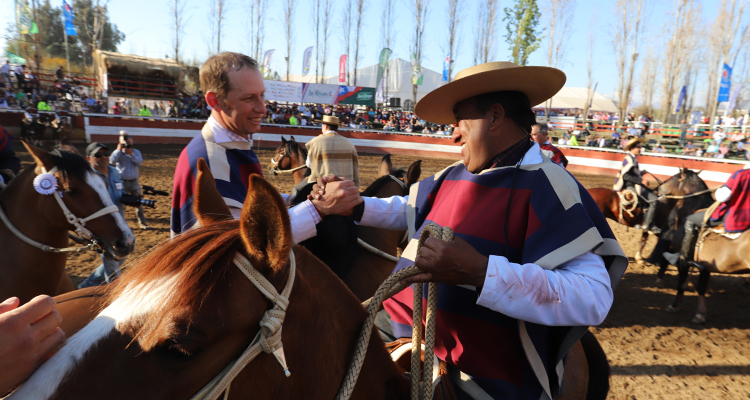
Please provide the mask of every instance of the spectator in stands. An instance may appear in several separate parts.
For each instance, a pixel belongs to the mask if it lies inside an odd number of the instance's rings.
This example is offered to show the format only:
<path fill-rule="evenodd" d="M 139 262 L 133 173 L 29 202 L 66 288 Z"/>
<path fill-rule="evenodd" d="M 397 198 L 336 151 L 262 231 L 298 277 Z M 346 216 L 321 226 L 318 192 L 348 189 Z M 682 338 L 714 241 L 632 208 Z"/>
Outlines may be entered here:
<path fill-rule="evenodd" d="M 713 137 L 715 141 L 717 144 L 722 142 L 725 138 L 726 140 L 726 134 L 720 126 L 719 129 L 718 127 L 715 133 L 714 131 Z"/>
<path fill-rule="evenodd" d="M 716 155 L 716 158 L 726 158 L 729 152 L 729 148 L 726 143 L 723 142 L 719 145 L 718 152 Z"/>
<path fill-rule="evenodd" d="M 289 119 L 289 124 L 292 125 L 296 126 L 299 125 L 299 121 L 296 116 L 295 114 L 292 114 Z"/>
<path fill-rule="evenodd" d="M 567 144 L 571 146 L 578 146 L 579 144 L 577 138 L 575 134 L 572 134 L 569 138 Z"/>
<path fill-rule="evenodd" d="M 717 143 L 716 141 L 711 141 L 711 143 L 707 148 L 704 155 L 707 157 L 715 157 L 718 152 L 718 148 Z"/>
<path fill-rule="evenodd" d="M 142 117 L 151 117 L 152 115 L 151 111 L 149 110 L 145 104 L 144 104 L 140 110 L 138 115 Z"/>
<path fill-rule="evenodd" d="M 695 147 L 692 141 L 688 141 L 683 149 L 682 153 L 685 155 L 694 155 L 695 153 Z"/>
<path fill-rule="evenodd" d="M 685 145 L 688 127 L 684 118 L 682 121 L 681 119 L 680 130 L 680 135 L 679 142 L 681 146 Z"/>
<path fill-rule="evenodd" d="M 120 107 L 119 101 L 113 105 L 112 110 L 114 115 L 120 115 L 122 112 L 121 105 Z"/>
<path fill-rule="evenodd" d="M 599 148 L 603 148 L 607 146 L 606 145 L 607 142 L 603 135 L 601 136 L 600 136 L 597 143 Z"/>
<path fill-rule="evenodd" d="M 14 72 L 15 72 L 17 83 L 17 88 L 24 90 L 26 89 L 26 80 L 24 68 L 27 66 L 24 64 L 16 67 Z"/>
<path fill-rule="evenodd" d="M 51 111 L 51 107 L 43 100 L 42 100 L 38 102 L 37 106 L 37 110 L 40 111 Z"/>
<path fill-rule="evenodd" d="M 731 142 L 733 143 L 737 143 L 744 139 L 744 135 L 742 134 L 740 130 L 738 130 L 733 133 L 731 137 Z"/>
<path fill-rule="evenodd" d="M 10 71 L 11 73 L 11 68 L 10 64 L 8 60 L 6 60 L 6 63 L 1 66 L 0 67 L 0 76 L 1 76 L 7 81 L 8 87 L 11 87 L 12 81 L 11 83 Z"/>
<path fill-rule="evenodd" d="M 57 69 L 56 73 L 56 76 L 59 81 L 63 81 L 64 79 L 64 77 L 63 66 L 61 66 Z"/>
<path fill-rule="evenodd" d="M 546 123 L 541 123 L 532 126 L 531 135 L 531 140 L 539 144 L 542 153 L 556 164 L 564 168 L 566 168 L 568 161 L 561 150 L 549 143 L 548 134 L 549 129 Z"/>
<path fill-rule="evenodd" d="M 0 108 L 8 108 L 9 106 L 4 93 L 0 92 Z"/>

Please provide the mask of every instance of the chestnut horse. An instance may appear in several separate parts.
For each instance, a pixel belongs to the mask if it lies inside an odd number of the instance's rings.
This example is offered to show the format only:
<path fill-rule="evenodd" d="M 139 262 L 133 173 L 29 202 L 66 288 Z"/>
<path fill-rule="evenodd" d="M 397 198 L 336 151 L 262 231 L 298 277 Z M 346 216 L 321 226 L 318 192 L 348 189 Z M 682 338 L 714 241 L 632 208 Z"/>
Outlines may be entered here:
<path fill-rule="evenodd" d="M 0 205 L 13 228 L 0 221 L 0 253 L 4 259 L 0 263 L 0 297 L 4 299 L 16 295 L 23 304 L 39 294 L 57 295 L 74 289 L 72 282 L 65 272 L 67 253 L 54 250 L 67 247 L 69 243 L 69 232 L 77 229 L 74 223 L 81 224 L 81 220 L 96 214 L 95 218 L 83 222 L 84 227 L 78 231 L 90 233 L 90 240 L 114 258 L 123 258 L 133 251 L 135 237 L 110 199 L 104 180 L 95 173 L 85 159 L 68 151 L 56 150 L 49 152 L 23 142 L 36 163 L 23 171 L 0 192 Z M 35 190 L 33 181 L 42 171 L 53 171 L 58 185 L 58 193 L 44 195 Z M 46 246 L 46 250 L 33 246 L 19 237 L 24 236 L 42 247 Z M 55 196 L 65 205 L 72 215 L 66 216 Z"/>
<path fill-rule="evenodd" d="M 84 289 L 57 298 L 68 340 L 65 345 L 7 399 L 28 399 L 106 398 L 111 400 L 139 398 L 160 399 L 190 399 L 240 356 L 260 331 L 259 323 L 269 309 L 283 300 L 270 301 L 231 263 L 237 254 L 242 254 L 279 293 L 288 284 L 291 274 L 292 254 L 296 262 L 296 271 L 287 306 L 281 307 L 282 339 L 286 363 L 291 374 L 287 378 L 274 355 L 261 353 L 240 370 L 229 387 L 228 399 L 333 399 L 354 352 L 358 335 L 366 313 L 357 299 L 331 271 L 302 247 L 294 246 L 286 206 L 274 187 L 256 175 L 250 176 L 248 193 L 240 220 L 234 220 L 218 192 L 205 162 L 199 161 L 194 208 L 201 226 L 155 248 L 113 284 L 105 287 Z M 378 334 L 373 334 L 351 399 L 410 399 L 409 381 L 387 352 Z M 607 371 L 606 356 L 601 364 L 591 364 L 589 360 L 602 361 L 584 354 L 585 346 L 576 345 L 569 355 L 565 373 L 566 399 L 606 398 L 607 380 L 587 381 L 588 375 Z M 589 332 L 581 342 L 595 340 Z"/>

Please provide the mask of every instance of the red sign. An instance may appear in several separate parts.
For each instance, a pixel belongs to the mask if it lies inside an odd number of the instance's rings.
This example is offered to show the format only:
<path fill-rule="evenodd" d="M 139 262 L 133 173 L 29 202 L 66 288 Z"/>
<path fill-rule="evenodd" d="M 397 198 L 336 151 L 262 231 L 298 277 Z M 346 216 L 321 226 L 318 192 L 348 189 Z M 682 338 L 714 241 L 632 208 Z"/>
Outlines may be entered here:
<path fill-rule="evenodd" d="M 345 83 L 346 79 L 346 75 L 347 55 L 345 54 L 343 55 L 342 55 L 340 59 L 339 78 L 339 83 Z"/>

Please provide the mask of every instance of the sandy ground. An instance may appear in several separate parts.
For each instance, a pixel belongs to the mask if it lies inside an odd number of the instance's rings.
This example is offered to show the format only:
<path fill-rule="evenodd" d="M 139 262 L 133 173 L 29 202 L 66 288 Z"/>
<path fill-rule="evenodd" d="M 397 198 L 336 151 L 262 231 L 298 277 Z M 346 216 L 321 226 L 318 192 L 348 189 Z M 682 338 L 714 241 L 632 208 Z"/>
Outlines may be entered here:
<path fill-rule="evenodd" d="M 750 290 L 743 280 L 748 275 L 712 276 L 707 299 L 709 310 L 705 326 L 690 323 L 697 305 L 697 294 L 689 290 L 682 312 L 675 314 L 666 313 L 663 309 L 674 300 L 677 271 L 670 269 L 666 283 L 668 290 L 655 285 L 656 267 L 650 264 L 640 265 L 632 261 L 615 294 L 615 301 L 609 316 L 601 326 L 592 328 L 607 354 L 612 369 L 610 399 L 750 399 L 750 303 L 747 298 Z M 141 183 L 171 193 L 174 168 L 182 146 L 172 145 L 135 145 L 142 151 L 145 160 L 141 170 Z M 139 231 L 133 208 L 126 209 L 126 217 L 137 238 L 136 253 L 128 260 L 133 260 L 169 237 L 170 197 L 151 197 L 157 200 L 156 209 L 146 209 L 146 215 L 153 230 Z M 79 283 L 100 263 L 98 255 L 86 252 L 69 257 L 67 269 L 75 284 Z M 636 251 L 640 232 L 609 221 L 626 254 L 632 258 Z M 375 180 L 380 156 L 360 155 L 361 180 L 365 186 Z M 585 187 L 610 187 L 613 178 L 604 176 L 575 174 Z M 422 164 L 422 177 L 430 175 L 453 163 L 447 160 L 425 159 Z M 292 185 L 290 176 L 267 177 L 283 193 L 290 193 Z M 417 158 L 402 156 L 392 156 L 394 166 L 409 166 Z M 268 150 L 259 150 L 258 156 L 265 167 L 273 153 Z M 26 167 L 32 160 L 24 151 L 18 151 Z M 655 242 L 652 236 L 644 253 L 648 255 Z M 16 149 L 24 148 L 17 143 Z"/>

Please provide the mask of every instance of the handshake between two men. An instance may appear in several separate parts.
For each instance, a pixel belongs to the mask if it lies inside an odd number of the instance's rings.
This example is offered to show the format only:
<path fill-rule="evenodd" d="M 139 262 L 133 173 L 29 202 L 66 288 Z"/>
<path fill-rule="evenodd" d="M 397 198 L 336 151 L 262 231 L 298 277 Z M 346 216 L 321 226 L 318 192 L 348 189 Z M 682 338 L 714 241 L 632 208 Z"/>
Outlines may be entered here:
<path fill-rule="evenodd" d="M 446 242 L 430 236 L 422 246 L 414 264 L 424 272 L 404 280 L 405 283 L 428 282 L 433 282 L 456 285 L 471 285 L 481 289 L 484 283 L 489 259 L 477 251 L 468 242 L 455 235 L 453 242 Z M 333 176 L 318 178 L 308 198 L 315 206 L 321 216 L 328 215 L 340 215 L 348 217 L 354 217 L 358 223 L 363 214 L 364 199 L 360 194 L 358 188 L 353 181 Z M 363 208 L 355 213 L 357 207 Z"/>

